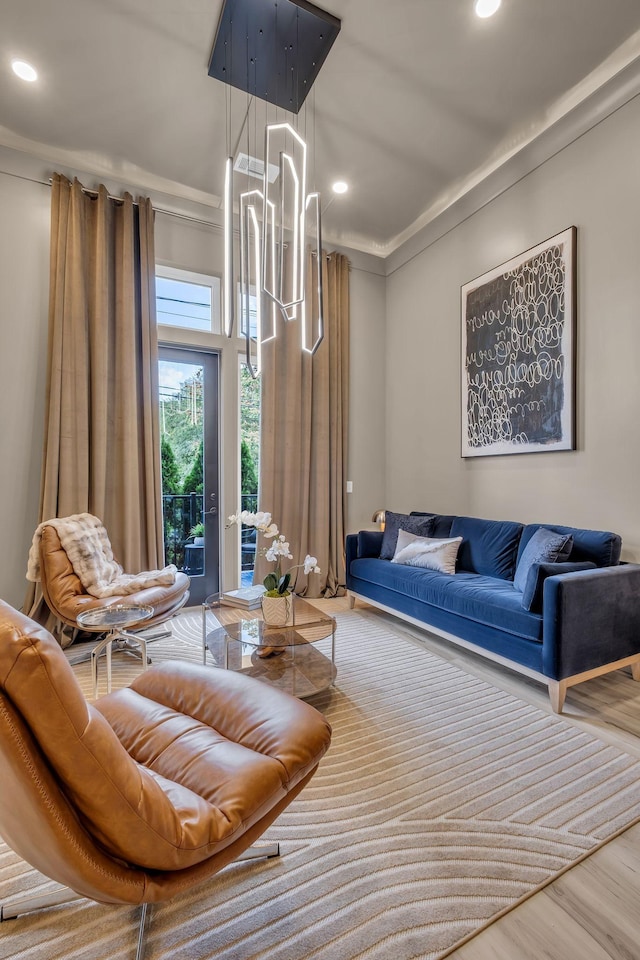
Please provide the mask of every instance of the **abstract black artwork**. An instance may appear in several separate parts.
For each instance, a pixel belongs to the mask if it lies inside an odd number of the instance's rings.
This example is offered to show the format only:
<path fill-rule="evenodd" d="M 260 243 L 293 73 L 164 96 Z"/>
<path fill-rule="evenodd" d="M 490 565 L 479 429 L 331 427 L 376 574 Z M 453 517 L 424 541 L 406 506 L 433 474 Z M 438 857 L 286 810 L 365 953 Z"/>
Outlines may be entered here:
<path fill-rule="evenodd" d="M 575 274 L 576 227 L 572 227 L 462 286 L 462 457 L 568 450 L 575 449 Z"/>

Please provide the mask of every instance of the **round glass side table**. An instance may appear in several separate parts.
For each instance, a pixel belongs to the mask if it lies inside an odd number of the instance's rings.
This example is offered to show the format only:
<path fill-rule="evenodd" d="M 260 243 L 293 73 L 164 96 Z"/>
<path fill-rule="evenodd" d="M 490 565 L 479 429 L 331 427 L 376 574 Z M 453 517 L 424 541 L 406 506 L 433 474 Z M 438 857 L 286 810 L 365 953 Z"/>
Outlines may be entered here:
<path fill-rule="evenodd" d="M 77 624 L 82 630 L 107 634 L 91 651 L 91 667 L 93 687 L 93 698 L 97 700 L 98 688 L 98 661 L 103 652 L 106 652 L 107 668 L 107 691 L 111 693 L 112 675 L 112 667 L 111 660 L 113 643 L 116 648 L 141 659 L 145 670 L 147 665 L 146 639 L 140 635 L 127 632 L 130 628 L 149 620 L 153 615 L 154 607 L 138 604 L 116 603 L 109 606 L 97 607 L 79 614 L 77 618 Z"/>

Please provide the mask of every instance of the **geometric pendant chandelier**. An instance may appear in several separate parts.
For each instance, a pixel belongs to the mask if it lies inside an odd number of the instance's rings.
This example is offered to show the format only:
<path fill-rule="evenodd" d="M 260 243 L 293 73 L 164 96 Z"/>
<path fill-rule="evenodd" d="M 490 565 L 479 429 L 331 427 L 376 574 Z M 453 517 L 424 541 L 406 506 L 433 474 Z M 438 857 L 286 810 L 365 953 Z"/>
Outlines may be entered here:
<path fill-rule="evenodd" d="M 320 195 L 309 187 L 307 144 L 289 118 L 265 123 L 261 162 L 248 153 L 227 158 L 225 172 L 224 217 L 225 244 L 224 323 L 227 336 L 233 336 L 235 321 L 235 273 L 239 273 L 238 328 L 246 340 L 248 369 L 255 378 L 260 370 L 262 344 L 276 337 L 278 317 L 300 323 L 302 350 L 313 355 L 324 337 L 321 251 L 322 247 Z M 252 103 L 259 99 L 297 116 L 340 29 L 340 20 L 306 0 L 225 0 L 209 65 L 209 75 L 247 93 L 249 99 L 244 122 L 250 125 L 249 113 Z M 257 181 L 234 198 L 234 169 L 241 169 Z M 234 237 L 234 205 L 239 219 L 239 244 Z M 259 152 L 255 142 L 251 153 Z"/>

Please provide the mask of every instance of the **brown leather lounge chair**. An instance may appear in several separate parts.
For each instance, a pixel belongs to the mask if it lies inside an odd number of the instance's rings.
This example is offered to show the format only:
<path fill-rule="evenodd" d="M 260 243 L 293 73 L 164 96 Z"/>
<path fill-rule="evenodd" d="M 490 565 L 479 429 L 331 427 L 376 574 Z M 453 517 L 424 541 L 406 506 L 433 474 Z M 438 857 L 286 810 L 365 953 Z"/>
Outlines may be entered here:
<path fill-rule="evenodd" d="M 142 957 L 147 905 L 167 899 L 203 881 L 243 854 L 307 784 L 330 743 L 331 728 L 316 709 L 262 682 L 233 672 L 175 661 L 151 667 L 127 687 L 104 697 L 94 705 L 87 702 L 59 645 L 45 629 L 0 600 L 0 835 L 24 860 L 66 888 L 53 897 L 13 899 L 0 905 L 2 921 L 40 907 L 83 897 L 102 903 L 143 905 L 137 957 Z M 275 845 L 247 855 L 278 855 Z"/>
<path fill-rule="evenodd" d="M 87 593 L 75 572 L 67 554 L 62 546 L 57 532 L 53 526 L 44 526 L 40 542 L 40 566 L 41 584 L 45 601 L 57 621 L 56 632 L 64 647 L 62 634 L 70 632 L 72 637 L 76 635 L 78 615 L 86 611 L 121 603 L 138 604 L 153 607 L 153 616 L 142 624 L 145 632 L 151 627 L 162 623 L 174 615 L 188 601 L 190 580 L 186 574 L 178 571 L 174 584 L 147 588 L 132 594 L 99 599 Z M 98 640 L 75 644 L 68 648 L 67 656 L 71 663 L 77 663 L 91 658 L 91 653 Z M 134 646 L 126 639 L 116 646 L 127 653 L 140 658 L 145 666 L 148 661 L 144 634 L 140 634 L 140 638 Z M 98 670 L 94 661 L 94 671 Z"/>

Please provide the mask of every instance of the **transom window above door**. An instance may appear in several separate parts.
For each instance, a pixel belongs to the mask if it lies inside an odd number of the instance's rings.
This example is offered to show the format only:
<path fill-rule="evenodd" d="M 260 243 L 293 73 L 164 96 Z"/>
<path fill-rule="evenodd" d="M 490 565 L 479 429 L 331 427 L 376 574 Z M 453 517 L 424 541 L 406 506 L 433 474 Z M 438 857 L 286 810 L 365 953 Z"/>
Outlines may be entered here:
<path fill-rule="evenodd" d="M 156 305 L 158 325 L 216 334 L 221 332 L 220 311 L 221 282 L 219 277 L 205 275 L 183 270 L 156 265 Z"/>

